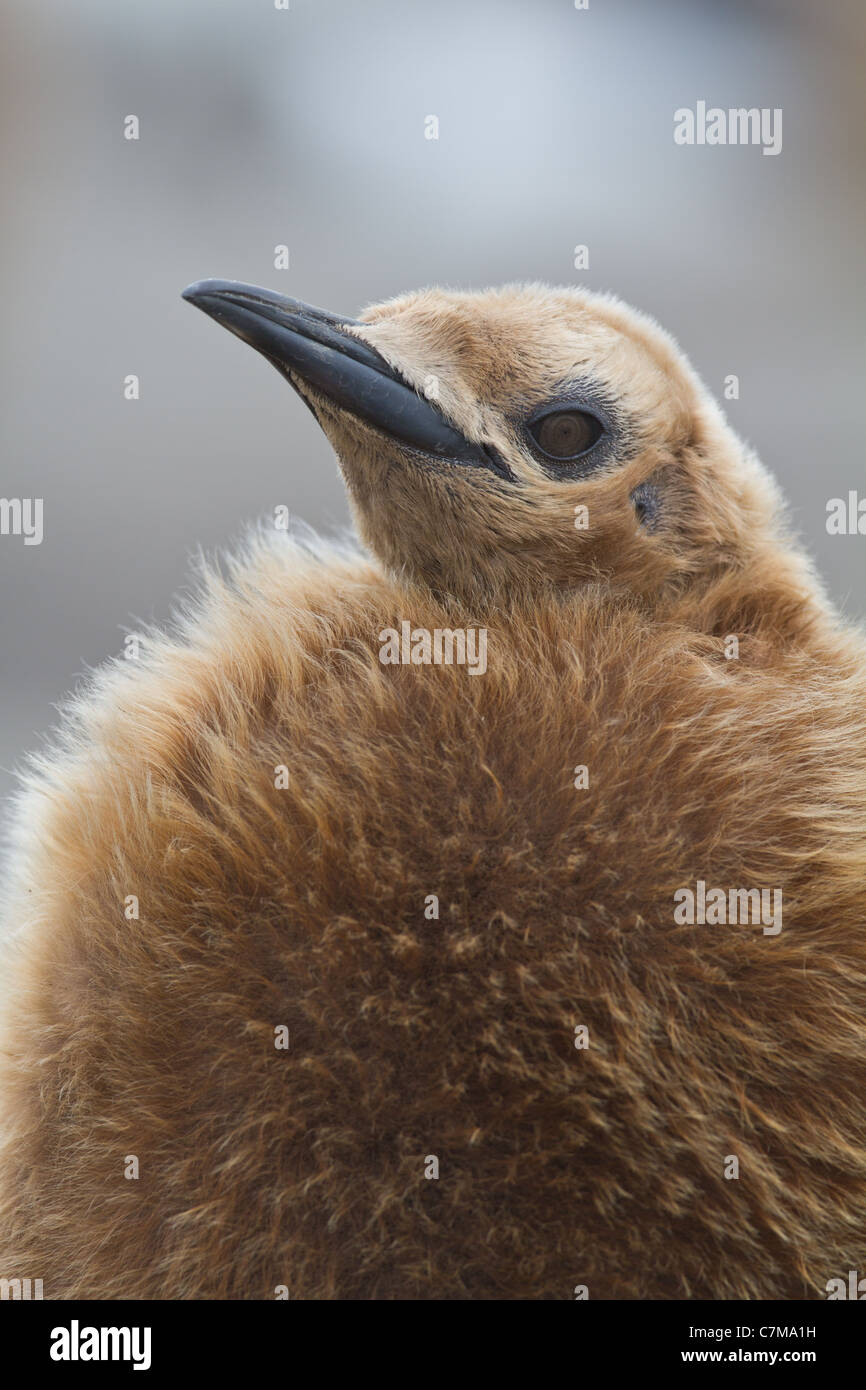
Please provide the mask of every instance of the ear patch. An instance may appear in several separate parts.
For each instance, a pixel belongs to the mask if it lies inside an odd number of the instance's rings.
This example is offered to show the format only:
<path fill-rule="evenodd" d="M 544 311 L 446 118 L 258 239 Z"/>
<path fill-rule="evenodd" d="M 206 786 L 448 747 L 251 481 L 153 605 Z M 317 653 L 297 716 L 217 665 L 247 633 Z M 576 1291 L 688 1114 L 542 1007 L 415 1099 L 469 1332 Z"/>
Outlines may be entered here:
<path fill-rule="evenodd" d="M 630 497 L 638 522 L 649 532 L 656 531 L 661 514 L 661 500 L 659 490 L 652 482 L 642 482 L 632 490 Z"/>

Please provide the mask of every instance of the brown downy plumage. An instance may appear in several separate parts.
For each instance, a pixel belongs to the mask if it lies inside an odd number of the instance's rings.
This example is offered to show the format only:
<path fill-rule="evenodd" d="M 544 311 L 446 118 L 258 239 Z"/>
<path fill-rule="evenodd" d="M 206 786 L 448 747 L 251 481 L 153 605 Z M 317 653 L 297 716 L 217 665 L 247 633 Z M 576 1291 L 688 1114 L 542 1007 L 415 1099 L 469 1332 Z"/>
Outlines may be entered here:
<path fill-rule="evenodd" d="M 115 661 L 77 699 L 62 742 L 32 770 L 18 811 L 7 904 L 0 1175 L 0 1277 L 43 1278 L 45 1297 L 272 1298 L 282 1285 L 293 1298 L 570 1298 L 583 1285 L 591 1298 L 816 1298 L 866 1258 L 866 649 L 834 614 L 787 530 L 775 486 L 725 422 L 669 337 L 614 299 L 528 286 L 475 295 L 425 291 L 376 307 L 357 325 L 248 288 L 205 281 L 187 296 L 271 358 L 310 403 L 336 449 L 368 555 L 261 531 L 168 635 L 151 634 L 138 661 Z M 781 892 L 782 913 L 715 924 L 683 921 L 677 904 L 710 889 Z M 452 664 L 420 661 L 435 630 L 470 630 L 467 660 L 443 637 Z M 404 621 L 418 662 L 401 662 Z"/>

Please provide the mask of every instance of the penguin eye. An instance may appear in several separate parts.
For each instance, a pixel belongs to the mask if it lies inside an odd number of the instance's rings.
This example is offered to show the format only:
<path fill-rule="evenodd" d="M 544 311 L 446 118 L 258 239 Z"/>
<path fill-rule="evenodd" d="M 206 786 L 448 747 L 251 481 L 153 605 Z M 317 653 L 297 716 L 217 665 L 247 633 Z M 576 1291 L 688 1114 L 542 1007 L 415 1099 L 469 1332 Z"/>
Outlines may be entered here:
<path fill-rule="evenodd" d="M 572 460 L 587 452 L 599 439 L 604 431 L 604 427 L 594 414 L 583 410 L 568 409 L 549 413 L 531 423 L 529 429 L 540 449 L 549 457 L 562 460 Z"/>

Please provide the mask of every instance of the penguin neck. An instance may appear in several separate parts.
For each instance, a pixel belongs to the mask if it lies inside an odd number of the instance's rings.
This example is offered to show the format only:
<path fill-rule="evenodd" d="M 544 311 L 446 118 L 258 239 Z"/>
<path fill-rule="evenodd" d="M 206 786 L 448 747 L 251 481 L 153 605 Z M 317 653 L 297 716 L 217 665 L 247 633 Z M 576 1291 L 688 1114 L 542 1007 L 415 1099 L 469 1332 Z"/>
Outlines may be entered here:
<path fill-rule="evenodd" d="M 775 650 L 780 658 L 794 648 L 820 662 L 831 660 L 838 651 L 840 635 L 850 642 L 852 634 L 847 631 L 830 603 L 808 559 L 795 548 L 773 541 L 736 566 L 726 566 L 711 574 L 695 577 L 670 612 L 672 619 L 712 636 L 744 636 L 758 639 L 769 658 Z"/>

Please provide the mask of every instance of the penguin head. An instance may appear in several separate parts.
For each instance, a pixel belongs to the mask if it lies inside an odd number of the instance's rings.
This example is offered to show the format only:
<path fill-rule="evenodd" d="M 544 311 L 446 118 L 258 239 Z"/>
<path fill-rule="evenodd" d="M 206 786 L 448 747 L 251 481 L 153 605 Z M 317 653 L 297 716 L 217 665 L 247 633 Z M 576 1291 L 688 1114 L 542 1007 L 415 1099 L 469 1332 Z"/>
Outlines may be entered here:
<path fill-rule="evenodd" d="M 208 280 L 191 286 L 184 295 L 269 358 L 310 406 L 336 451 L 361 536 L 390 571 L 466 602 L 571 591 L 590 582 L 610 584 L 656 604 L 680 596 L 689 585 L 758 564 L 774 541 L 780 499 L 770 477 L 732 431 L 673 340 L 651 320 L 610 296 L 532 285 L 472 293 L 427 289 L 378 304 L 353 321 L 254 287 Z"/>

